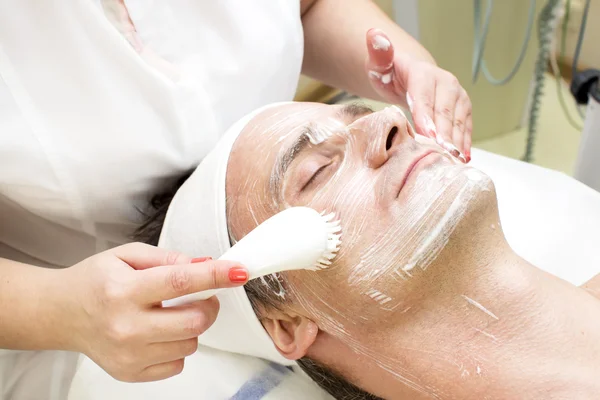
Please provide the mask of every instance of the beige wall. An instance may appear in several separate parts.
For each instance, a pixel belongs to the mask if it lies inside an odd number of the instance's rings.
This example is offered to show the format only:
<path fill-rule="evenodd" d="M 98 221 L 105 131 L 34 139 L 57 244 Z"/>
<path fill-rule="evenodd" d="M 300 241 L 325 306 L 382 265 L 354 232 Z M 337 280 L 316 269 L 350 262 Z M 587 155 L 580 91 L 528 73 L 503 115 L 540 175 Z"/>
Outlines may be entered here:
<path fill-rule="evenodd" d="M 324 88 L 319 82 L 304 76 L 302 76 L 299 83 L 296 96 L 296 100 L 309 100 L 316 101 L 321 100 L 324 96 L 326 97 L 328 92 L 333 92 Z M 373 0 L 391 18 L 393 18 L 393 9 L 392 0 Z M 354 0 L 347 0 L 350 2 Z"/>

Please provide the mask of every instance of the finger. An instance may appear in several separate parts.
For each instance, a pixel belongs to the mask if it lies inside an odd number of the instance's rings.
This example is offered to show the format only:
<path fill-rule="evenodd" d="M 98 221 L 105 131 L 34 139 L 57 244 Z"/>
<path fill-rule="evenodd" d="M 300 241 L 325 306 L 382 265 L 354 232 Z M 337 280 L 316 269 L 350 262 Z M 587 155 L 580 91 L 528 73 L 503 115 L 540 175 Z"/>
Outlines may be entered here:
<path fill-rule="evenodd" d="M 216 260 L 211 260 L 197 264 L 190 264 L 163 266 L 140 271 L 139 277 L 134 284 L 138 299 L 145 304 L 152 304 L 189 294 L 219 288 L 227 288 L 240 286 L 246 283 L 248 279 L 248 271 L 238 263 L 232 261 Z"/>
<path fill-rule="evenodd" d="M 462 90 L 462 93 L 457 101 L 455 111 L 454 109 L 453 127 L 452 140 L 455 146 L 464 154 L 465 152 L 465 142 L 466 120 L 467 117 L 470 113 L 470 102 L 464 90 Z"/>
<path fill-rule="evenodd" d="M 132 243 L 123 245 L 110 250 L 114 255 L 136 270 L 145 269 L 160 266 L 179 264 L 185 264 L 190 262 L 191 258 L 178 252 L 172 251 L 141 243 Z"/>
<path fill-rule="evenodd" d="M 148 323 L 146 332 L 150 333 L 146 340 L 152 343 L 173 342 L 197 337 L 205 332 L 216 320 L 219 310 L 219 301 L 215 296 L 208 299 L 177 307 L 155 308 L 148 313 L 146 320 Z"/>
<path fill-rule="evenodd" d="M 368 55 L 365 65 L 365 68 L 373 86 L 379 93 L 383 97 L 390 101 L 390 91 L 394 76 L 394 48 L 386 34 L 379 29 L 370 29 L 367 33 L 366 40 Z"/>
<path fill-rule="evenodd" d="M 155 365 L 150 366 L 143 370 L 139 377 L 138 382 L 148 382 L 162 380 L 179 374 L 183 371 L 184 365 L 184 358 L 177 360 Z"/>
<path fill-rule="evenodd" d="M 411 99 L 412 107 L 411 111 L 416 132 L 421 135 L 435 139 L 437 135 L 436 127 L 433 119 L 434 105 L 434 101 L 436 94 L 436 89 L 435 82 L 420 74 L 411 78 L 407 93 L 407 99 Z"/>
<path fill-rule="evenodd" d="M 150 354 L 150 359 L 153 365 L 160 364 L 181 359 L 194 354 L 198 348 L 198 337 L 171 342 L 154 343 L 149 346 L 148 351 Z"/>
<path fill-rule="evenodd" d="M 472 117 L 472 111 L 468 115 L 465 123 L 466 127 L 465 132 L 465 156 L 468 163 L 471 159 L 472 135 L 473 126 Z"/>
<path fill-rule="evenodd" d="M 370 71 L 375 71 L 381 73 L 391 72 L 392 66 L 394 59 L 394 48 L 388 36 L 381 29 L 370 29 L 367 33 L 366 37 L 368 53 L 367 66 Z"/>
<path fill-rule="evenodd" d="M 436 127 L 438 139 L 440 138 L 449 143 L 453 143 L 453 132 L 455 109 L 460 93 L 460 87 L 456 79 L 452 78 L 449 82 L 448 80 L 438 81 L 436 88 L 436 92 L 434 110 L 434 123 Z"/>

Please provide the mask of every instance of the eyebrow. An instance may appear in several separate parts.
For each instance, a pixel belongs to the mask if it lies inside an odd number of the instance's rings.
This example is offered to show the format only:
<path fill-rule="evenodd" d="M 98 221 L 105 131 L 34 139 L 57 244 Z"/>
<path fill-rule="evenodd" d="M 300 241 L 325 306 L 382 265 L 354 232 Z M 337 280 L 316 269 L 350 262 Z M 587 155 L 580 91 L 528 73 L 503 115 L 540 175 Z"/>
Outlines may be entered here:
<path fill-rule="evenodd" d="M 310 138 L 316 136 L 313 125 L 309 123 L 303 127 L 301 132 L 291 145 L 286 149 L 282 156 L 278 158 L 275 165 L 274 172 L 271 176 L 270 183 L 271 192 L 280 200 L 282 195 L 281 190 L 282 182 L 289 167 L 298 156 L 308 149 L 311 143 Z M 356 103 L 345 105 L 338 111 L 337 116 L 341 119 L 355 119 L 366 114 L 374 113 L 373 109 L 365 105 Z"/>
<path fill-rule="evenodd" d="M 341 119 L 352 118 L 356 118 L 368 114 L 375 112 L 372 108 L 364 104 L 358 103 L 353 103 L 344 106 L 338 113 L 338 115 Z"/>

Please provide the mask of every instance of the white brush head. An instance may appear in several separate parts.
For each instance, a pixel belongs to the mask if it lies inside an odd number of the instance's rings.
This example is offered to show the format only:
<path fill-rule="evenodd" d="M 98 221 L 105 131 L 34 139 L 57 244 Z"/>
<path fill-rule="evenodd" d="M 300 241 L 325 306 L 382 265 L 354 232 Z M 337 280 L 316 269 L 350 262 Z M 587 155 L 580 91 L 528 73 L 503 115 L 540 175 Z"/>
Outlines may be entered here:
<path fill-rule="evenodd" d="M 279 272 L 304 269 L 309 270 L 319 270 L 330 266 L 341 244 L 341 227 L 339 221 L 335 221 L 335 217 L 333 213 L 325 215 L 320 214 L 312 208 L 304 207 L 294 207 L 285 210 L 268 219 L 258 226 L 222 255 L 219 259 L 239 262 L 247 268 L 251 279 Z"/>
<path fill-rule="evenodd" d="M 333 213 L 325 215 L 320 214 L 313 209 L 305 207 L 293 207 L 279 213 L 262 223 L 222 255 L 219 260 L 235 261 L 246 267 L 249 272 L 249 279 L 253 279 L 279 272 L 304 269 L 316 271 L 330 266 L 341 244 L 341 227 L 339 221 L 335 221 Z M 164 301 L 162 306 L 171 307 L 207 299 L 225 289 L 214 289 L 186 295 L 177 298 Z"/>

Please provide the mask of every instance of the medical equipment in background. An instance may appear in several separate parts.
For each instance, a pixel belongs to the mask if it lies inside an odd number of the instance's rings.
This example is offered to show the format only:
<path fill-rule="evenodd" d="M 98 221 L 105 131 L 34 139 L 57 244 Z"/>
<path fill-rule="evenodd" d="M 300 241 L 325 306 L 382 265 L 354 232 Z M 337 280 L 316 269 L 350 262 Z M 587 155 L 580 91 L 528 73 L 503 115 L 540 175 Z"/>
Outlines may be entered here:
<path fill-rule="evenodd" d="M 538 53 L 533 76 L 533 91 L 529 108 L 526 148 L 522 159 L 527 162 L 531 162 L 535 143 L 535 137 L 537 132 L 538 120 L 541 104 L 546 73 L 550 54 L 550 50 L 552 39 L 555 33 L 555 28 L 558 17 L 557 9 L 563 3 L 559 0 L 548 0 L 541 12 L 538 19 Z"/>
<path fill-rule="evenodd" d="M 544 86 L 546 68 L 550 53 L 550 48 L 556 17 L 555 11 L 561 0 L 549 0 L 540 13 L 538 21 L 538 35 L 539 45 L 537 58 L 534 71 L 534 82 L 532 96 L 529 111 L 527 139 L 525 152 L 523 156 L 524 161 L 531 162 L 535 136 L 537 129 L 537 124 Z M 474 32 L 473 69 L 473 82 L 476 83 L 481 70 L 489 83 L 499 86 L 507 84 L 514 76 L 521 65 L 530 40 L 534 21 L 536 1 L 530 0 L 528 16 L 528 21 L 525 38 L 522 43 L 519 56 L 508 74 L 503 78 L 499 79 L 492 76 L 488 69 L 484 59 L 485 44 L 493 8 L 494 0 L 488 0 L 483 25 L 481 26 L 481 0 L 474 0 Z"/>
<path fill-rule="evenodd" d="M 598 78 L 600 71 L 590 70 L 578 73 L 577 68 L 585 31 L 591 0 L 586 0 L 573 59 L 571 92 L 579 105 L 588 104 L 588 112 L 582 135 L 579 154 L 576 166 L 575 178 L 600 191 L 600 163 L 594 155 L 600 151 L 600 134 L 595 132 L 600 132 L 600 122 Z M 563 6 L 565 10 L 563 18 L 560 57 L 564 57 L 565 38 L 571 4 L 571 0 L 548 0 L 538 16 L 538 53 L 533 76 L 533 90 L 529 110 L 526 148 L 523 157 L 524 161 L 531 162 L 534 148 L 542 97 L 551 49 Z M 518 59 L 507 76 L 499 80 L 490 74 L 483 58 L 485 43 L 494 1 L 488 0 L 483 26 L 481 26 L 481 0 L 474 0 L 474 27 L 475 37 L 473 57 L 473 81 L 476 83 L 480 69 L 489 83 L 496 85 L 504 85 L 512 79 L 521 65 L 531 34 L 535 9 L 535 0 L 530 0 L 527 32 Z M 573 120 L 565 106 L 560 85 L 562 78 L 559 70 L 556 76 L 558 87 L 559 100 L 567 118 L 571 124 L 580 129 Z M 584 119 L 584 113 L 577 107 L 578 114 Z"/>
<path fill-rule="evenodd" d="M 285 271 L 306 269 L 316 271 L 327 268 L 331 263 L 337 252 L 341 243 L 341 229 L 340 222 L 336 221 L 334 213 L 323 215 L 309 207 L 291 207 L 271 217 L 258 226 L 224 253 L 219 259 L 239 262 L 247 268 L 249 273 L 249 280 Z M 213 289 L 184 296 L 163 302 L 163 307 L 176 306 L 207 299 L 226 289 Z"/>
<path fill-rule="evenodd" d="M 470 96 L 473 106 L 474 142 L 488 140 L 526 125 L 531 86 L 531 79 L 537 55 L 537 40 L 529 40 L 534 36 L 536 19 L 546 1 L 501 0 L 495 1 L 454 0 L 450 1 L 428 0 L 394 0 L 395 21 L 429 50 L 440 67 L 452 72 L 459 80 Z M 478 80 L 473 83 L 474 65 Z M 478 13 L 478 26 L 473 25 Z"/>
<path fill-rule="evenodd" d="M 578 104 L 587 104 L 587 109 L 585 121 L 582 133 L 578 156 L 575 168 L 574 177 L 587 185 L 600 192 L 600 70 L 594 69 L 576 73 L 573 78 L 571 86 L 571 91 Z"/>

